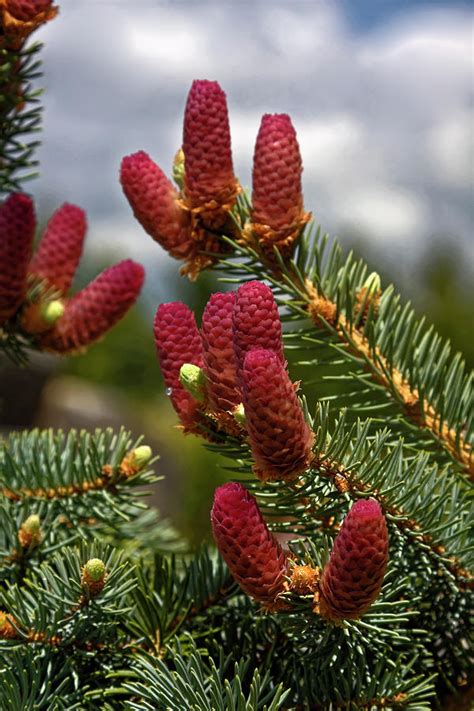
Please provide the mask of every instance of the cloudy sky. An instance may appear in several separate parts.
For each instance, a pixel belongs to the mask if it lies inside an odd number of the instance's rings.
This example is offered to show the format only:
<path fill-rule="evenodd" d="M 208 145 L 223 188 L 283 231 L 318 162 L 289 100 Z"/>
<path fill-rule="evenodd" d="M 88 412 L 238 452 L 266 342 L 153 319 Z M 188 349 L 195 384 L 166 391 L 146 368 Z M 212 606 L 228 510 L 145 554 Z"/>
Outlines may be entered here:
<path fill-rule="evenodd" d="M 68 199 L 86 208 L 90 224 L 89 247 L 101 243 L 138 259 L 166 263 L 166 258 L 135 222 L 117 181 L 121 156 L 142 148 L 167 170 L 180 143 L 182 114 L 188 88 L 194 78 L 217 79 L 227 93 L 231 120 L 235 166 L 242 183 L 249 185 L 253 145 L 263 112 L 286 112 L 292 115 L 303 153 L 306 205 L 330 234 L 352 230 L 369 236 L 379 251 L 412 262 L 434 235 L 449 234 L 472 253 L 473 124 L 472 119 L 473 30 L 471 2 L 420 2 L 416 0 L 299 0 L 248 2 L 161 2 L 153 0 L 60 0 L 60 16 L 37 34 L 45 42 L 44 61 L 46 90 L 41 175 L 33 188 L 43 212 Z"/>

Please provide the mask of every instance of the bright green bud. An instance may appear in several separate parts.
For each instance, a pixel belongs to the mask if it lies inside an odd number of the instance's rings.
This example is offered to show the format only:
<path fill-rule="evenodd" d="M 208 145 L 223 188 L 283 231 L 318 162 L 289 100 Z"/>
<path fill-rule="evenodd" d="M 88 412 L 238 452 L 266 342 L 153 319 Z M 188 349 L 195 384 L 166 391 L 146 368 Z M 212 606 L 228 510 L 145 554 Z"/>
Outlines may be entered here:
<path fill-rule="evenodd" d="M 240 404 L 236 406 L 232 413 L 234 417 L 238 424 L 245 426 L 246 424 L 246 419 L 244 407 L 243 403 L 240 403 Z"/>
<path fill-rule="evenodd" d="M 373 295 L 380 291 L 381 287 L 381 281 L 380 277 L 377 272 L 371 272 L 363 284 L 363 286 L 367 291 L 369 295 Z"/>
<path fill-rule="evenodd" d="M 141 469 L 145 467 L 151 459 L 152 455 L 152 451 L 150 447 L 146 445 L 142 445 L 132 450 L 131 455 L 131 459 L 133 464 L 137 469 Z"/>
<path fill-rule="evenodd" d="M 181 190 L 184 186 L 185 166 L 185 158 L 183 150 L 180 148 L 177 152 L 174 159 L 172 172 L 173 178 L 175 182 Z"/>
<path fill-rule="evenodd" d="M 193 398 L 199 402 L 204 402 L 205 398 L 205 389 L 206 383 L 205 376 L 201 368 L 193 364 L 186 363 L 181 366 L 179 377 L 180 382 L 184 389 L 191 394 Z"/>
<path fill-rule="evenodd" d="M 45 322 L 52 326 L 63 315 L 65 308 L 63 302 L 59 300 L 55 300 L 44 304 L 41 308 L 41 316 Z"/>
<path fill-rule="evenodd" d="M 93 582 L 99 582 L 104 578 L 106 571 L 105 565 L 101 559 L 94 558 L 87 561 L 84 567 L 84 571 Z"/>
<path fill-rule="evenodd" d="M 40 529 L 40 517 L 36 514 L 32 514 L 23 522 L 21 526 L 22 530 L 29 534 L 33 534 L 37 533 Z"/>

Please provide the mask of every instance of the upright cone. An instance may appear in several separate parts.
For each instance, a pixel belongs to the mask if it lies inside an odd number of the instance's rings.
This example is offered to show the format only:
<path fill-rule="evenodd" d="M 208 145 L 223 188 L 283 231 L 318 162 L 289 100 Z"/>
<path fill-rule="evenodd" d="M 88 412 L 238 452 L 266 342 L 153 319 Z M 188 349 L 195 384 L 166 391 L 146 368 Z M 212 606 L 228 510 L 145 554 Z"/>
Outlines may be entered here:
<path fill-rule="evenodd" d="M 210 297 L 203 314 L 201 332 L 203 345 L 204 367 L 203 367 L 207 383 L 207 392 L 211 408 L 216 411 L 232 411 L 241 401 L 241 395 L 238 387 L 233 342 L 232 317 L 235 301 L 235 292 L 228 292 L 222 293 L 216 292 Z"/>
<path fill-rule="evenodd" d="M 320 612 L 322 616 L 335 621 L 346 619 L 358 619 L 364 614 L 380 593 L 388 560 L 388 536 L 385 518 L 378 502 L 373 499 L 364 499 L 356 502 L 349 511 L 335 540 L 330 558 L 323 571 L 320 583 Z"/>
<path fill-rule="evenodd" d="M 81 257 L 87 226 L 85 211 L 75 205 L 66 203 L 55 212 L 49 221 L 42 237 L 37 251 L 33 258 L 28 271 L 32 276 L 45 281 L 47 286 L 55 288 L 63 296 L 70 287 Z"/>
<path fill-rule="evenodd" d="M 182 364 L 189 363 L 201 367 L 203 363 L 201 339 L 195 320 L 193 312 L 184 304 L 180 302 L 172 302 L 159 305 L 154 320 L 154 334 L 158 357 L 162 373 L 165 383 L 170 390 L 170 399 L 182 422 L 187 427 L 192 426 L 198 416 L 199 403 L 183 388 L 179 377 Z"/>
<path fill-rule="evenodd" d="M 282 329 L 277 306 L 271 289 L 262 282 L 256 281 L 251 281 L 244 284 L 238 289 L 233 314 L 233 339 L 236 362 L 238 383 L 242 385 L 242 374 L 244 359 L 248 349 L 259 347 L 273 351 L 281 363 L 285 365 L 282 337 Z"/>
<path fill-rule="evenodd" d="M 12 193 L 0 206 L 0 324 L 13 316 L 20 306 L 26 295 L 28 265 L 31 256 L 36 224 L 33 202 L 30 197 L 22 193 Z"/>
<path fill-rule="evenodd" d="M 194 254 L 196 246 L 190 235 L 190 221 L 189 214 L 180 207 L 177 201 L 178 195 L 173 186 L 161 169 L 143 150 L 122 159 L 120 178 L 123 190 L 137 219 L 148 234 L 175 258 L 180 259 L 187 259 Z"/>
<path fill-rule="evenodd" d="M 66 302 L 64 313 L 52 329 L 45 334 L 41 341 L 43 348 L 59 353 L 68 353 L 89 345 L 101 337 L 121 319 L 136 300 L 140 292 L 144 278 L 144 268 L 131 260 L 125 260 L 107 269 L 87 286 Z"/>
<path fill-rule="evenodd" d="M 260 348 L 249 350 L 245 358 L 243 373 L 243 400 L 246 422 L 256 473 L 261 479 L 285 479 L 296 475 L 307 467 L 310 459 L 313 440 L 313 434 L 306 421 L 293 384 L 283 366 L 274 352 Z"/>
<path fill-rule="evenodd" d="M 230 482 L 216 489 L 211 515 L 211 522 L 215 542 L 231 573 L 244 592 L 266 606 L 273 607 L 279 593 L 283 591 L 287 562 L 285 554 L 278 542 L 268 529 L 255 500 L 241 484 Z"/>
<path fill-rule="evenodd" d="M 309 216 L 304 212 L 301 180 L 302 162 L 296 134 L 289 116 L 285 114 L 265 114 L 262 119 L 255 147 L 253 169 L 252 211 L 251 216 L 252 228 L 264 250 L 272 254 L 273 245 L 277 246 L 284 256 L 290 252 L 295 240 Z"/>
<path fill-rule="evenodd" d="M 236 197 L 237 189 L 237 182 L 233 172 L 230 131 L 226 98 L 225 94 L 217 82 L 205 80 L 195 80 L 187 97 L 183 130 L 183 143 L 185 179 L 185 193 L 191 208 L 202 208 L 212 201 L 220 206 L 231 205 Z"/>

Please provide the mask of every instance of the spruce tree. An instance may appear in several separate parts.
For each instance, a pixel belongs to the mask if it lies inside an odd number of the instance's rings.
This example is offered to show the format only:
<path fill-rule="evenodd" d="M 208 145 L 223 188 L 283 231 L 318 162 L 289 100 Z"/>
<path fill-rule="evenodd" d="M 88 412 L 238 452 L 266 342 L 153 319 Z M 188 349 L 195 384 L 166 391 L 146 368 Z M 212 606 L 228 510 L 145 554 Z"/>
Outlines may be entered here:
<path fill-rule="evenodd" d="M 150 337 L 155 339 L 159 364 L 183 435 L 201 438 L 203 446 L 227 459 L 228 482 L 217 489 L 209 508 L 215 544 L 193 553 L 169 523 L 143 501 L 143 488 L 158 480 L 151 448 L 125 431 L 35 431 L 11 434 L 0 443 L 1 528 L 0 533 L 0 705 L 1 709 L 159 709 L 208 711 L 300 709 L 392 709 L 469 708 L 473 688 L 472 379 L 461 359 L 411 307 L 366 264 L 322 232 L 304 206 L 301 185 L 302 162 L 295 130 L 288 115 L 264 115 L 256 142 L 251 195 L 234 176 L 226 96 L 217 82 L 195 81 L 186 101 L 182 147 L 174 160 L 172 181 L 144 151 L 123 158 L 120 181 L 138 222 L 151 237 L 182 263 L 181 274 L 195 281 L 203 270 L 215 270 L 224 287 L 210 298 L 199 324 L 190 306 L 175 301 L 158 306 Z M 62 354 L 82 350 L 112 327 L 135 301 L 144 278 L 141 267 L 128 260 L 110 268 L 74 297 L 67 292 L 81 253 L 86 223 L 79 207 L 63 205 L 51 219 L 33 256 L 34 201 L 19 190 L 34 149 L 15 150 L 17 133 L 38 127 L 39 110 L 22 105 L 35 97 L 25 89 L 40 47 L 26 44 L 29 32 L 55 14 L 49 0 L 8 0 L 0 5 L 2 21 L 2 154 L 4 200 L 0 208 L 0 345 L 5 356 L 26 364 L 31 348 Z"/>

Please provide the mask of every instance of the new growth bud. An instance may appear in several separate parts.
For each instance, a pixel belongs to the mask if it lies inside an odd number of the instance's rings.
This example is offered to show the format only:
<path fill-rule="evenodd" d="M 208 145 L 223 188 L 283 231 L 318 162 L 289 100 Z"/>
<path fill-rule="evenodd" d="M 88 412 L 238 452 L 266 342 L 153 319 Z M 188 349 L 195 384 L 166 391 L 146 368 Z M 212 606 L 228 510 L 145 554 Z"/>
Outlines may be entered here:
<path fill-rule="evenodd" d="M 185 363 L 181 367 L 179 374 L 179 380 L 184 389 L 196 400 L 201 403 L 205 402 L 206 396 L 206 379 L 202 369 L 198 366 L 189 363 Z"/>
<path fill-rule="evenodd" d="M 101 559 L 95 558 L 87 561 L 82 570 L 81 585 L 85 592 L 91 597 L 96 596 L 103 588 L 105 584 L 107 576 L 106 568 L 104 563 Z"/>
<path fill-rule="evenodd" d="M 33 547 L 39 544 L 41 541 L 40 517 L 36 514 L 32 514 L 22 523 L 18 532 L 18 537 L 21 547 L 26 548 Z"/>
<path fill-rule="evenodd" d="M 152 451 L 150 447 L 146 445 L 142 445 L 132 450 L 125 456 L 120 465 L 120 472 L 127 477 L 127 478 L 133 476 L 146 467 L 152 456 Z"/>
<path fill-rule="evenodd" d="M 41 315 L 44 320 L 49 326 L 53 326 L 64 313 L 65 308 L 63 302 L 59 300 L 55 300 L 44 304 L 41 308 Z"/>
<path fill-rule="evenodd" d="M 23 329 L 28 333 L 33 335 L 38 334 L 42 334 L 52 329 L 56 322 L 61 318 L 64 313 L 65 309 L 64 303 L 58 299 L 53 301 L 37 302 L 31 303 L 23 308 L 21 316 L 21 324 Z"/>
<path fill-rule="evenodd" d="M 362 288 L 365 288 L 370 295 L 374 294 L 380 291 L 381 287 L 381 280 L 379 274 L 376 272 L 371 272 L 365 281 Z"/>
<path fill-rule="evenodd" d="M 246 420 L 245 411 L 243 403 L 239 403 L 233 411 L 233 415 L 238 424 L 239 424 L 244 427 L 246 426 Z"/>
<path fill-rule="evenodd" d="M 173 179 L 180 189 L 183 189 L 184 185 L 185 173 L 185 159 L 183 151 L 181 147 L 176 153 L 174 158 L 172 172 Z"/>

